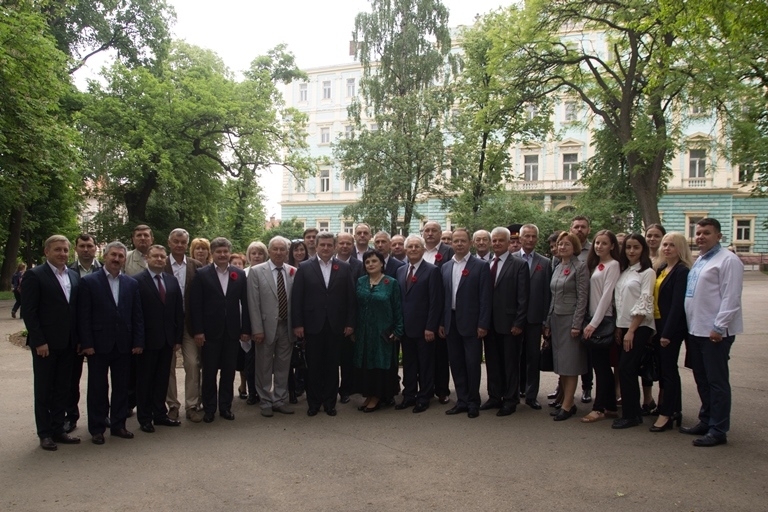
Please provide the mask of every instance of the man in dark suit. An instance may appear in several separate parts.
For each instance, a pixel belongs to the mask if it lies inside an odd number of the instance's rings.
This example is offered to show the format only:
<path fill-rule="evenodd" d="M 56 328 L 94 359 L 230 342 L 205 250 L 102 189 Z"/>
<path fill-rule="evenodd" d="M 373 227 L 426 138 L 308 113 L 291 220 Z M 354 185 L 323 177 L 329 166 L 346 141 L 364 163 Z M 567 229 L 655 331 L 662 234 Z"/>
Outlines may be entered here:
<path fill-rule="evenodd" d="M 97 247 L 93 236 L 87 233 L 82 233 L 76 238 L 75 249 L 77 257 L 73 263 L 69 265 L 69 268 L 77 272 L 80 277 L 93 273 L 101 269 L 101 264 L 96 258 Z M 66 433 L 70 433 L 76 428 L 80 415 L 79 403 L 80 399 L 80 384 L 82 373 L 84 358 L 82 352 L 76 353 L 73 365 L 69 400 L 67 408 L 64 429 Z"/>
<path fill-rule="evenodd" d="M 551 260 L 534 251 L 538 242 L 539 231 L 537 226 L 533 224 L 526 224 L 521 227 L 521 239 L 522 249 L 514 255 L 524 260 L 528 268 L 530 279 L 528 309 L 523 336 L 523 347 L 520 365 L 520 391 L 524 396 L 526 405 L 536 410 L 541 409 L 537 396 L 539 391 L 540 375 L 539 365 L 540 361 L 540 350 L 543 324 L 547 316 L 551 300 L 551 292 L 550 285 L 552 274 Z"/>
<path fill-rule="evenodd" d="M 453 257 L 454 251 L 450 246 L 441 242 L 442 230 L 441 225 L 434 221 L 427 221 L 422 228 L 422 235 L 424 239 L 426 248 L 423 257 L 426 262 L 433 264 L 439 268 Z M 440 338 L 435 341 L 435 369 L 434 374 L 435 390 L 435 394 L 441 404 L 448 404 L 450 392 L 449 385 L 450 376 L 449 369 L 449 362 L 447 345 L 444 339 Z"/>
<path fill-rule="evenodd" d="M 509 250 L 510 231 L 504 227 L 495 227 L 491 233 L 491 244 L 493 255 L 489 269 L 493 292 L 492 303 L 492 329 L 484 341 L 487 378 L 488 400 L 481 406 L 481 410 L 500 408 L 496 416 L 506 416 L 514 413 L 519 402 L 519 377 L 520 355 L 523 329 L 526 323 L 529 288 L 529 280 L 528 269 L 524 262 L 513 257 Z"/>
<path fill-rule="evenodd" d="M 390 236 L 387 232 L 381 231 L 374 236 L 374 247 L 385 256 L 385 266 L 382 273 L 391 277 L 395 277 L 397 269 L 404 265 L 404 262 L 392 257 L 391 256 L 391 240 Z"/>
<path fill-rule="evenodd" d="M 24 290 L 22 297 L 23 319 L 28 332 L 27 343 L 32 354 L 36 429 L 43 450 L 56 451 L 57 443 L 74 444 L 81 442 L 79 438 L 69 436 L 64 428 L 65 412 L 69 398 L 72 368 L 76 352 L 76 309 L 78 300 L 79 280 L 78 274 L 66 266 L 70 245 L 66 236 L 54 235 L 46 240 L 44 248 L 46 262 L 25 272 L 24 279 Z"/>
<path fill-rule="evenodd" d="M 196 260 L 186 256 L 189 240 L 189 233 L 180 227 L 170 231 L 168 242 L 171 254 L 166 263 L 164 271 L 175 276 L 183 296 L 183 308 L 185 313 L 184 328 L 181 350 L 185 375 L 185 404 L 186 418 L 193 422 L 199 422 L 203 419 L 201 395 L 201 347 L 197 346 L 192 336 L 189 309 L 190 284 L 202 264 Z M 168 416 L 172 419 L 178 419 L 180 404 L 177 397 L 178 390 L 176 376 L 176 358 L 172 356 L 167 397 Z"/>
<path fill-rule="evenodd" d="M 481 340 L 487 335 L 491 325 L 491 302 L 492 286 L 487 263 L 470 254 L 470 234 L 465 228 L 457 228 L 453 233 L 452 247 L 455 252 L 453 258 L 442 266 L 441 271 L 444 290 L 444 304 L 442 321 L 439 330 L 439 336 L 446 339 L 451 371 L 457 396 L 457 405 L 445 413 L 451 415 L 467 411 L 469 418 L 475 418 L 479 415 L 482 347 Z"/>
<path fill-rule="evenodd" d="M 250 341 L 251 331 L 247 301 L 247 278 L 242 270 L 229 264 L 232 246 L 226 238 L 218 237 L 211 241 L 212 264 L 200 268 L 190 286 L 190 300 L 191 328 L 196 344 L 202 348 L 202 400 L 205 413 L 203 421 L 207 423 L 214 421 L 217 406 L 221 417 L 233 421 L 235 417 L 231 410 L 237 357 L 240 345 L 238 341 Z M 217 377 L 220 368 L 217 397 Z"/>
<path fill-rule="evenodd" d="M 355 248 L 352 254 L 352 257 L 362 262 L 362 255 L 370 248 L 369 245 L 372 235 L 370 226 L 365 223 L 360 223 L 355 226 L 354 234 L 355 244 Z"/>
<path fill-rule="evenodd" d="M 407 258 L 405 251 L 405 236 L 397 234 L 392 236 L 391 241 L 391 256 L 397 260 L 405 262 Z"/>
<path fill-rule="evenodd" d="M 339 388 L 339 356 L 343 339 L 352 335 L 355 318 L 355 290 L 350 266 L 333 257 L 335 245 L 334 234 L 323 232 L 317 236 L 317 256 L 301 263 L 295 277 L 291 298 L 291 311 L 293 331 L 296 337 L 306 341 L 308 416 L 315 416 L 322 405 L 329 416 L 336 416 L 336 398 Z"/>
<path fill-rule="evenodd" d="M 125 262 L 127 249 L 120 241 L 107 244 L 103 271 L 82 277 L 78 311 L 78 325 L 82 351 L 88 358 L 88 390 L 87 395 L 88 427 L 94 444 L 104 444 L 104 434 L 108 415 L 111 435 L 127 439 L 133 438 L 133 434 L 125 429 L 125 423 L 128 412 L 128 396 L 131 358 L 131 354 L 141 354 L 144 346 L 144 329 L 140 295 L 136 280 L 120 272 Z M 111 376 L 112 387 L 111 400 L 108 399 L 109 389 L 108 376 Z"/>
<path fill-rule="evenodd" d="M 341 383 L 339 387 L 339 401 L 343 404 L 350 402 L 350 396 L 353 392 L 354 368 L 353 363 L 354 343 L 350 337 L 345 337 L 342 342 L 340 354 Z M 354 256 L 355 244 L 354 238 L 351 234 L 342 232 L 337 234 L 336 241 L 336 258 L 350 265 L 352 274 L 353 282 L 356 283 L 358 278 L 365 275 L 365 270 L 361 261 Z"/>
<path fill-rule="evenodd" d="M 165 402 L 172 359 L 175 359 L 175 351 L 181 348 L 184 327 L 183 298 L 178 282 L 174 276 L 163 272 L 167 258 L 165 247 L 158 245 L 153 245 L 148 249 L 147 258 L 148 269 L 136 276 L 139 286 L 145 330 L 145 347 L 137 362 L 137 415 L 141 430 L 148 433 L 154 432 L 154 425 L 179 426 L 180 421 L 168 417 Z"/>
<path fill-rule="evenodd" d="M 424 412 L 429 406 L 429 402 L 434 393 L 434 385 L 435 339 L 440 323 L 443 306 L 443 290 L 440 272 L 437 267 L 423 260 L 425 245 L 423 238 L 412 234 L 405 241 L 407 263 L 396 270 L 396 277 L 401 288 L 404 325 L 404 334 L 402 340 L 403 366 L 403 401 L 394 408 L 400 410 L 413 406 L 413 413 Z"/>

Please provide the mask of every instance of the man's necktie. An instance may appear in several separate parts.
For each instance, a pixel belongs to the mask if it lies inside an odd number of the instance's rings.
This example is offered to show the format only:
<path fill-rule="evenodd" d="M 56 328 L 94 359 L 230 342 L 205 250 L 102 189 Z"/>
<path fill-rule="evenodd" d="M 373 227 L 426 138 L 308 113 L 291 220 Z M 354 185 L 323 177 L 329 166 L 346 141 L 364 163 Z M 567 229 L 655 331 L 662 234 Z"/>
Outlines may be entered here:
<path fill-rule="evenodd" d="M 491 275 L 493 284 L 495 287 L 497 272 L 497 265 L 500 259 L 497 255 L 493 260 L 493 264 L 491 266 Z"/>
<path fill-rule="evenodd" d="M 413 278 L 415 270 L 415 266 L 411 264 L 410 269 L 407 277 L 406 286 L 406 291 L 408 291 L 411 287 L 413 283 Z"/>
<path fill-rule="evenodd" d="M 166 291 L 163 282 L 162 278 L 159 274 L 154 277 L 157 281 L 158 285 L 158 289 L 161 301 L 165 304 L 166 296 Z"/>
<path fill-rule="evenodd" d="M 276 267 L 277 273 L 277 292 L 278 298 L 279 320 L 287 320 L 288 310 L 288 305 L 286 289 L 283 274 L 283 267 Z"/>

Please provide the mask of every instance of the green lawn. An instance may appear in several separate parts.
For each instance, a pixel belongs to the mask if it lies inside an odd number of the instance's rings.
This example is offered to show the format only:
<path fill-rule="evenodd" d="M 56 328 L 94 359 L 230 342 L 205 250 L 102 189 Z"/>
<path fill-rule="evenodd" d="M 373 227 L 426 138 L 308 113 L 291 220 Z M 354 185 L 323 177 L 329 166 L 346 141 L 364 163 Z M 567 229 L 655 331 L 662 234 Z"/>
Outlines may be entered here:
<path fill-rule="evenodd" d="M 14 298 L 13 293 L 10 291 L 0 291 L 0 300 L 13 300 Z"/>

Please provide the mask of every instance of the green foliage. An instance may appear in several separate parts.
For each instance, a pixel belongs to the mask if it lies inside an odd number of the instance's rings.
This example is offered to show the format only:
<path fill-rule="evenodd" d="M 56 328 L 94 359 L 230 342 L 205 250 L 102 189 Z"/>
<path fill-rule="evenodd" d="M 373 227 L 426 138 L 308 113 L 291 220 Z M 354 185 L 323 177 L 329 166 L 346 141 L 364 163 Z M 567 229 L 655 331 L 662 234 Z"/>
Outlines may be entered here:
<path fill-rule="evenodd" d="M 283 236 L 291 240 L 302 239 L 303 237 L 304 226 L 295 217 L 291 219 L 282 221 L 279 225 L 266 230 L 264 237 L 262 240 L 265 244 L 272 238 L 276 236 Z"/>

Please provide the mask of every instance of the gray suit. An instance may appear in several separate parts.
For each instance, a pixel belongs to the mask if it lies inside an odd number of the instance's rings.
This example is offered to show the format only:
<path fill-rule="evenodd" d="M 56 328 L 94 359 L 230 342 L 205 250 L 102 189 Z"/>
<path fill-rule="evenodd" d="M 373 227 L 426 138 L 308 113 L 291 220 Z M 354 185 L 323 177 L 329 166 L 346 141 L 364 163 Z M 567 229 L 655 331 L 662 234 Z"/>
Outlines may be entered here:
<path fill-rule="evenodd" d="M 291 303 L 290 299 L 296 268 L 284 263 L 282 273 L 286 290 L 288 314 L 287 318 L 280 320 L 279 313 L 278 291 L 276 281 L 276 273 L 269 261 L 252 267 L 248 276 L 248 304 L 251 321 L 251 330 L 253 334 L 264 334 L 264 342 L 254 343 L 255 357 L 255 380 L 257 393 L 261 399 L 260 404 L 262 408 L 278 407 L 286 404 L 288 400 L 288 378 L 293 345 L 295 338 L 292 331 L 291 318 Z"/>

